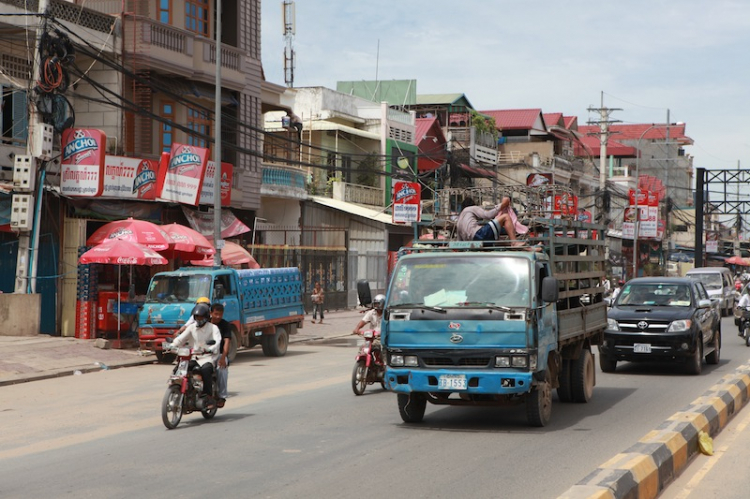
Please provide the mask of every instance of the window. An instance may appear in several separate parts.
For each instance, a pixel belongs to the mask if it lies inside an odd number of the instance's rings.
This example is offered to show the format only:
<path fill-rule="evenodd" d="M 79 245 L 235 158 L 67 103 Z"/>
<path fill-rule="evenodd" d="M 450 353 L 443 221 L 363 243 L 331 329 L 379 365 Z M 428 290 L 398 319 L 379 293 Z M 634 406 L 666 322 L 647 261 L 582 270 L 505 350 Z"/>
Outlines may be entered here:
<path fill-rule="evenodd" d="M 337 178 L 336 170 L 337 154 L 328 152 L 326 161 L 327 165 L 326 181 Z"/>
<path fill-rule="evenodd" d="M 207 112 L 188 107 L 188 121 L 187 126 L 197 134 L 202 134 L 206 136 L 210 136 L 211 130 L 209 117 Z M 209 141 L 203 137 L 195 135 L 188 135 L 188 144 L 200 147 L 210 148 Z"/>
<path fill-rule="evenodd" d="M 162 123 L 160 137 L 161 151 L 166 152 L 170 152 L 174 137 L 174 131 L 172 126 L 168 123 Z M 174 113 L 174 103 L 165 100 L 161 105 L 161 117 L 167 119 L 170 123 L 174 121 L 175 116 Z"/>
<path fill-rule="evenodd" d="M 21 145 L 25 145 L 28 135 L 28 115 L 26 91 L 20 90 L 12 87 L 0 85 L 0 95 L 2 98 L 0 104 L 0 125 L 1 129 L 0 138 L 2 143 Z"/>
<path fill-rule="evenodd" d="M 206 36 L 208 36 L 209 30 L 209 5 L 208 0 L 187 0 L 185 4 L 186 14 L 186 29 L 193 32 Z"/>
<path fill-rule="evenodd" d="M 158 9 L 157 15 L 160 22 L 166 24 L 170 25 L 172 20 L 171 3 L 172 0 L 159 0 L 157 9 Z"/>

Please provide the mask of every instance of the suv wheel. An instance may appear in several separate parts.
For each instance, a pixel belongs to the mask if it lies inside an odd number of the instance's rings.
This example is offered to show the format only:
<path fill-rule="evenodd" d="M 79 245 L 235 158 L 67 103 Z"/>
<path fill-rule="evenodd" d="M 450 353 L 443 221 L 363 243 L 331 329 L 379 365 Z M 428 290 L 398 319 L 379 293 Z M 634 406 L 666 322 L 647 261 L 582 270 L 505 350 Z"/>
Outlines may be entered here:
<path fill-rule="evenodd" d="M 688 374 L 699 375 L 701 374 L 703 357 L 702 353 L 703 349 L 703 343 L 702 336 L 697 337 L 697 345 L 694 354 L 687 360 L 686 365 L 686 370 Z"/>

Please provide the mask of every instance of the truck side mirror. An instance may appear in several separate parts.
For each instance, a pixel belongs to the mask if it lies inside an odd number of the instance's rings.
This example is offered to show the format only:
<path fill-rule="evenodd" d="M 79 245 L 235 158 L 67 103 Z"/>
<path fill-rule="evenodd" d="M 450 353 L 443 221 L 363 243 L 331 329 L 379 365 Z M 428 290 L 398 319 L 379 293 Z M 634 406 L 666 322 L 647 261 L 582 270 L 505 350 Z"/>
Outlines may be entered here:
<path fill-rule="evenodd" d="M 224 288 L 222 284 L 218 283 L 214 285 L 214 300 L 219 300 L 224 298 Z"/>
<path fill-rule="evenodd" d="M 357 283 L 357 289 L 359 301 L 361 305 L 366 307 L 370 306 L 372 302 L 370 286 L 368 280 L 358 280 Z"/>
<path fill-rule="evenodd" d="M 542 300 L 546 303 L 556 302 L 558 300 L 559 292 L 558 282 L 557 278 L 549 276 L 551 277 L 544 277 L 542 281 L 542 289 L 541 296 Z"/>

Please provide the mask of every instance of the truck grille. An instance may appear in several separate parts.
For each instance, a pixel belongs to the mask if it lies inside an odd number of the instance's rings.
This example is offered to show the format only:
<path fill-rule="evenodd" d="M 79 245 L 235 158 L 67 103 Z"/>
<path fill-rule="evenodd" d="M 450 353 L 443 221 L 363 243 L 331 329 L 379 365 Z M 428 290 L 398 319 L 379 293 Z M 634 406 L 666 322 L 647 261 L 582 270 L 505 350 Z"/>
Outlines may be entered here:
<path fill-rule="evenodd" d="M 442 357 L 423 357 L 422 361 L 426 367 L 441 367 L 452 366 L 475 367 L 488 367 L 490 363 L 490 357 L 462 357 L 458 358 Z"/>

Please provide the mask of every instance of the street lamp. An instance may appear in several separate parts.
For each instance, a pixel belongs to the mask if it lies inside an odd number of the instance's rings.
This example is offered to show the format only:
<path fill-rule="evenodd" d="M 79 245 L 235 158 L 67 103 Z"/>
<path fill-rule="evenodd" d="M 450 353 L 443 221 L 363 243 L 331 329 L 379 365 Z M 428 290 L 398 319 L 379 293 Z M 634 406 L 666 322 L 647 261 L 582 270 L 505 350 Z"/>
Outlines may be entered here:
<path fill-rule="evenodd" d="M 635 215 L 633 241 L 633 278 L 637 277 L 638 247 L 637 249 L 638 243 L 637 243 L 639 228 L 639 214 L 638 210 L 639 190 L 639 167 L 641 152 L 640 144 L 646 133 L 652 129 L 659 127 L 669 128 L 671 125 L 667 123 L 665 124 L 654 124 L 645 129 L 638 139 L 636 146 L 637 152 L 636 160 L 635 183 Z"/>
<path fill-rule="evenodd" d="M 268 220 L 264 218 L 259 217 L 255 217 L 253 227 L 252 236 L 251 249 L 254 249 L 255 238 L 257 223 L 259 220 L 263 222 L 267 222 Z M 252 252 L 251 250 L 251 254 L 252 256 Z"/>

